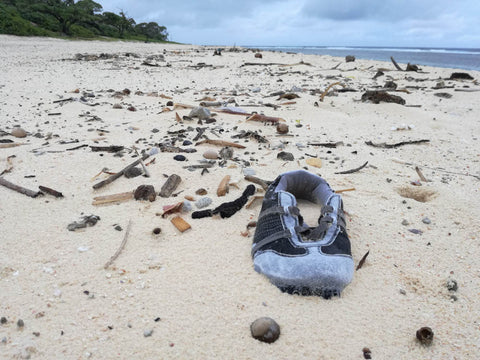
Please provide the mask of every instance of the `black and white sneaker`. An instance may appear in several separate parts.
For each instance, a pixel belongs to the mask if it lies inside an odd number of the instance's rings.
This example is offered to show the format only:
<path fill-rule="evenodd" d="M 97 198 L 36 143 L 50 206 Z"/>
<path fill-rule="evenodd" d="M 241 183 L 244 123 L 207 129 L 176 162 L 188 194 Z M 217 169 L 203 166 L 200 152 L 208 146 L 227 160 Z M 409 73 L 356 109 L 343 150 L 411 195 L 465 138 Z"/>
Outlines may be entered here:
<path fill-rule="evenodd" d="M 255 270 L 267 276 L 271 282 L 285 292 L 306 295 L 318 295 L 328 299 L 333 296 L 339 296 L 341 292 L 352 280 L 354 267 L 349 239 L 347 234 L 342 201 L 340 195 L 334 193 L 326 181 L 320 177 L 304 170 L 297 170 L 281 174 L 267 189 L 259 216 L 252 246 L 252 254 Z M 305 224 L 297 206 L 297 198 L 306 200 L 322 206 L 317 227 L 311 227 Z"/>

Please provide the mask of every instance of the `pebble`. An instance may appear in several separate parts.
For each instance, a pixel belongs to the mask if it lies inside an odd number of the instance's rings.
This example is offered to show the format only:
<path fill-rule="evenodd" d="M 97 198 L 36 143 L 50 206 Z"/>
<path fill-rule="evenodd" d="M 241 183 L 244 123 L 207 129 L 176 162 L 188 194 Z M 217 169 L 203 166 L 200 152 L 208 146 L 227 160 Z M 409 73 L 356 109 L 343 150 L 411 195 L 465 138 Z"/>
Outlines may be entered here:
<path fill-rule="evenodd" d="M 194 192 L 198 195 L 206 195 L 208 193 L 206 189 L 202 188 L 199 189 L 195 191 L 197 192 Z"/>
<path fill-rule="evenodd" d="M 431 224 L 431 220 L 427 217 L 426 217 L 422 219 L 422 222 L 425 224 Z"/>
<path fill-rule="evenodd" d="M 207 119 L 211 117 L 211 113 L 209 109 L 202 107 L 194 107 L 191 111 L 188 116 L 191 117 L 196 117 L 200 119 L 198 120 L 203 120 Z"/>
<path fill-rule="evenodd" d="M 182 211 L 184 212 L 188 212 L 192 210 L 192 203 L 188 200 L 184 200 L 183 202 Z"/>
<path fill-rule="evenodd" d="M 204 197 L 199 199 L 195 202 L 195 206 L 200 209 L 208 206 L 212 203 L 212 199 L 208 197 Z"/>
<path fill-rule="evenodd" d="M 458 284 L 456 280 L 452 279 L 448 279 L 446 283 L 446 286 L 449 291 L 457 291 L 458 289 Z"/>
<path fill-rule="evenodd" d="M 183 155 L 176 155 L 175 157 L 174 155 L 174 160 L 179 161 L 185 161 L 186 159 L 187 158 Z"/>
<path fill-rule="evenodd" d="M 279 153 L 278 152 L 277 158 L 282 160 L 285 161 L 293 161 L 294 159 L 294 158 L 293 154 L 288 152 L 283 151 Z"/>
<path fill-rule="evenodd" d="M 143 333 L 144 337 L 148 337 L 152 336 L 153 332 L 153 329 L 147 329 L 146 331 L 145 329 Z"/>
<path fill-rule="evenodd" d="M 123 107 L 121 104 L 117 103 L 113 105 L 113 109 L 122 109 Z"/>
<path fill-rule="evenodd" d="M 78 251 L 82 253 L 88 251 L 89 249 L 89 247 L 87 246 L 81 246 L 77 248 Z"/>
<path fill-rule="evenodd" d="M 220 157 L 225 160 L 228 160 L 232 158 L 234 153 L 233 148 L 227 146 L 227 147 L 222 148 L 219 153 Z"/>
<path fill-rule="evenodd" d="M 416 335 L 417 339 L 423 344 L 425 345 L 429 345 L 432 343 L 434 335 L 434 333 L 430 327 L 423 327 L 418 330 L 417 329 Z"/>
<path fill-rule="evenodd" d="M 276 128 L 277 132 L 280 134 L 287 134 L 289 132 L 289 128 L 287 124 L 281 123 L 279 123 Z"/>
<path fill-rule="evenodd" d="M 153 234 L 157 235 L 161 233 L 161 228 L 157 227 L 158 228 L 154 228 L 152 232 L 153 232 Z"/>
<path fill-rule="evenodd" d="M 19 127 L 16 127 L 11 131 L 11 135 L 18 138 L 23 138 L 27 136 L 27 132 L 23 129 Z"/>
<path fill-rule="evenodd" d="M 414 234 L 420 235 L 423 234 L 423 231 L 416 229 L 408 229 L 408 231 Z"/>
<path fill-rule="evenodd" d="M 20 318 L 17 322 L 17 327 L 21 328 L 25 327 L 23 326 L 25 325 L 23 320 L 21 319 Z"/>
<path fill-rule="evenodd" d="M 208 150 L 203 153 L 203 157 L 207 159 L 216 159 L 218 158 L 218 154 L 217 151 L 213 150 Z"/>
<path fill-rule="evenodd" d="M 268 343 L 272 343 L 276 341 L 280 334 L 280 328 L 278 324 L 272 319 L 268 317 L 261 317 L 254 321 L 250 326 L 252 337 L 260 341 Z"/>
<path fill-rule="evenodd" d="M 192 145 L 192 142 L 188 140 L 184 140 L 182 144 L 184 146 Z"/>
<path fill-rule="evenodd" d="M 7 323 L 7 318 L 3 316 L 0 318 L 0 324 L 2 324 L 2 325 Z"/>
<path fill-rule="evenodd" d="M 401 224 L 404 226 L 408 226 L 409 224 L 409 222 L 405 219 L 403 220 L 402 220 Z"/>
<path fill-rule="evenodd" d="M 133 178 L 139 176 L 143 173 L 142 169 L 141 169 L 138 167 L 133 167 L 128 169 L 124 172 L 124 176 L 127 178 Z"/>

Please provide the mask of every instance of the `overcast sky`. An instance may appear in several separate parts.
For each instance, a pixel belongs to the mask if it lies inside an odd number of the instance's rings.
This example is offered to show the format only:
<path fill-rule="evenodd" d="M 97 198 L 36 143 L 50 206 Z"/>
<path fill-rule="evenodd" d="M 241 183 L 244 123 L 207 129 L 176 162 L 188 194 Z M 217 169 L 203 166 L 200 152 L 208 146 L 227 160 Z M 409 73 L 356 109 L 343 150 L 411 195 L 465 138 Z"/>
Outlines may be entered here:
<path fill-rule="evenodd" d="M 103 6 L 103 11 L 111 11 L 116 13 L 123 10 L 138 23 L 153 21 L 166 27 L 172 41 L 202 45 L 251 45 L 302 46 L 307 45 L 330 46 L 413 46 L 436 47 L 461 47 L 480 48 L 480 0 L 300 0 L 168 0 L 164 1 L 148 0 L 98 0 Z"/>

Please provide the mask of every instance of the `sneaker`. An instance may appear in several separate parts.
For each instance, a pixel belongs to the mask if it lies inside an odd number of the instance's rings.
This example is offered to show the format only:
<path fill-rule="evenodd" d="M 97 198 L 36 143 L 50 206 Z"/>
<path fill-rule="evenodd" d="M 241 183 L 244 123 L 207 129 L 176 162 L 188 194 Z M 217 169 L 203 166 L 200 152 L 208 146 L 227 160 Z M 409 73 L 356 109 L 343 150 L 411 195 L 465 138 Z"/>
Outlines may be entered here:
<path fill-rule="evenodd" d="M 267 276 L 271 282 L 285 292 L 306 295 L 318 295 L 328 299 L 333 296 L 340 296 L 341 291 L 352 281 L 354 267 L 349 239 L 347 234 L 342 201 L 340 195 L 334 193 L 326 181 L 320 177 L 304 170 L 297 170 L 281 174 L 267 189 L 259 216 L 252 246 L 252 254 L 255 270 Z M 304 221 L 297 206 L 297 198 L 309 201 L 322 206 L 317 227 L 309 227 Z"/>

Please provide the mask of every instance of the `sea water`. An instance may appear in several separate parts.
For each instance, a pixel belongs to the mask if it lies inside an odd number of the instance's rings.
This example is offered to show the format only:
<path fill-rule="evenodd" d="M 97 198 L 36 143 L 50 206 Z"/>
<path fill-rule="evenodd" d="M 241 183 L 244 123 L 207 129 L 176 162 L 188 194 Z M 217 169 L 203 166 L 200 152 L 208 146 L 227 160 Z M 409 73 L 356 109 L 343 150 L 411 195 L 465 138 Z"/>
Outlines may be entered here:
<path fill-rule="evenodd" d="M 397 63 L 402 64 L 410 63 L 420 66 L 431 66 L 447 68 L 452 68 L 468 70 L 476 70 L 480 71 L 480 48 L 424 48 L 420 47 L 416 48 L 398 47 L 365 47 L 305 46 L 300 47 L 296 46 L 247 46 L 245 47 L 267 50 L 308 54 L 327 55 L 341 57 L 352 55 L 359 59 L 386 61 L 391 61 L 389 57 L 393 57 Z"/>

